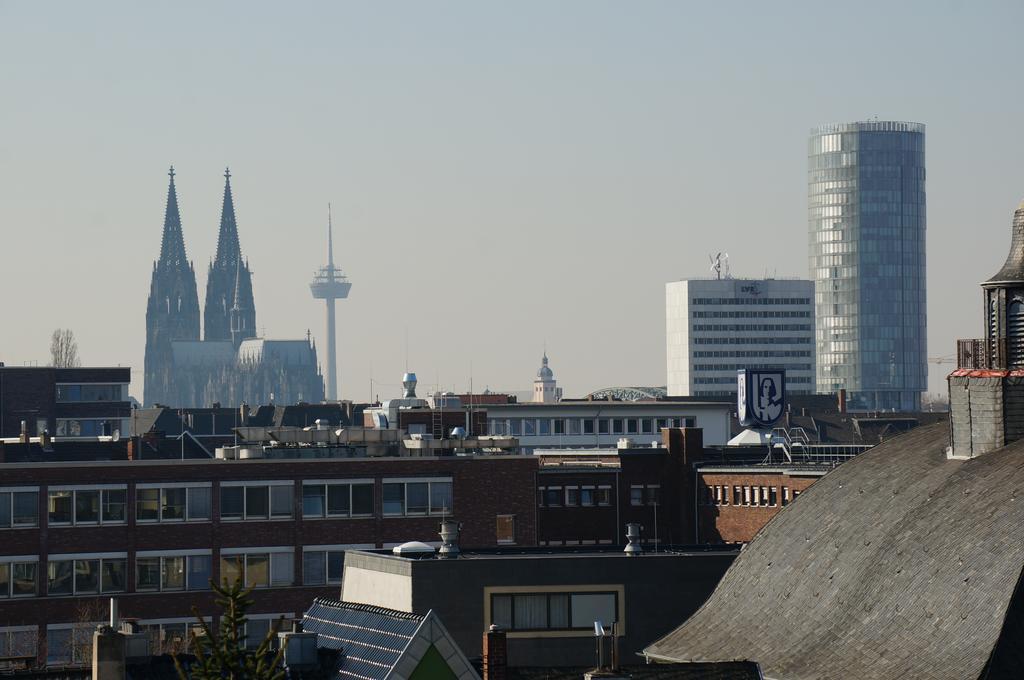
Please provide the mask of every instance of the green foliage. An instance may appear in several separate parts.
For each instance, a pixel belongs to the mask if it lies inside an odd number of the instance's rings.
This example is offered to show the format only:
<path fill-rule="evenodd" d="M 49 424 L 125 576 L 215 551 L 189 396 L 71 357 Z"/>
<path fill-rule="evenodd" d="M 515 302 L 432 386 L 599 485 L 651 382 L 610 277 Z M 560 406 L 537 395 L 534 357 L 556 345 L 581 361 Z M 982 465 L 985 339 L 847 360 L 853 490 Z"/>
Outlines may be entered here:
<path fill-rule="evenodd" d="M 218 633 L 214 635 L 209 623 L 193 608 L 201 630 L 198 635 L 194 629 L 191 634 L 192 648 L 196 657 L 195 663 L 186 672 L 177 656 L 173 659 L 180 680 L 285 680 L 285 671 L 282 664 L 283 648 L 272 654 L 272 645 L 276 627 L 272 626 L 255 651 L 246 650 L 245 622 L 245 612 L 254 602 L 249 596 L 253 589 L 244 587 L 237 579 L 233 585 L 211 583 L 211 587 L 218 596 L 216 603 L 223 609 Z"/>

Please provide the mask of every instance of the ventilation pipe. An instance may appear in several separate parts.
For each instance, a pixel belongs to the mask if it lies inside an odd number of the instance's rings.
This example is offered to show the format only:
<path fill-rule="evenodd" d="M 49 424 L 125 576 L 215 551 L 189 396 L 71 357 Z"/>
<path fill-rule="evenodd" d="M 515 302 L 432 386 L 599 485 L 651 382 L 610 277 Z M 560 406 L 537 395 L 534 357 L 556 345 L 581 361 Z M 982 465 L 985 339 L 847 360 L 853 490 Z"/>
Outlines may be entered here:
<path fill-rule="evenodd" d="M 440 523 L 439 528 L 439 533 L 442 540 L 442 545 L 437 552 L 441 558 L 457 558 L 461 551 L 458 544 L 460 531 L 462 527 L 461 523 L 451 520 L 445 520 Z"/>
<path fill-rule="evenodd" d="M 636 522 L 626 523 L 626 536 L 628 543 L 624 549 L 625 553 L 630 556 L 638 556 L 643 553 L 643 549 L 640 543 L 641 531 L 641 524 Z"/>

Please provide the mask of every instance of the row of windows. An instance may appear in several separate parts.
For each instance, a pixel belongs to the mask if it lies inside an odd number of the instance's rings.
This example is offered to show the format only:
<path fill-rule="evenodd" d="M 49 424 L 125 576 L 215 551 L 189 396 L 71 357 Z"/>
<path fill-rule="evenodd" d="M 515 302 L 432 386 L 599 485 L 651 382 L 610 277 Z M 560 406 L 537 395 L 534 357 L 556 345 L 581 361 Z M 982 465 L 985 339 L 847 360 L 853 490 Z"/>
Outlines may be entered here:
<path fill-rule="evenodd" d="M 606 625 L 620 620 L 616 592 L 567 592 L 491 594 L 492 623 L 506 630 L 519 631 L 569 630 L 593 630 L 596 620 Z"/>
<path fill-rule="evenodd" d="M 115 555 L 103 555 L 61 560 L 58 555 L 48 560 L 45 571 L 46 591 L 50 596 L 122 593 L 128 590 L 128 562 L 126 553 Z M 202 554 L 137 555 L 135 562 L 134 592 L 209 591 L 212 574 L 212 556 L 209 552 Z M 231 582 L 239 578 L 247 587 L 260 588 L 295 585 L 294 554 L 291 549 L 266 551 L 248 550 L 242 554 L 222 553 L 220 560 L 220 577 Z M 36 597 L 39 593 L 39 558 L 25 559 L 0 558 L 0 598 Z M 304 550 L 302 584 L 314 586 L 341 582 L 344 549 Z"/>
<path fill-rule="evenodd" d="M 57 384 L 56 389 L 56 401 L 61 403 L 76 402 L 94 402 L 127 401 L 126 392 L 126 386 L 121 384 Z"/>
<path fill-rule="evenodd" d="M 806 311 L 774 310 L 759 310 L 755 311 L 737 310 L 731 311 L 693 311 L 691 314 L 692 318 L 809 318 L 812 312 Z"/>
<path fill-rule="evenodd" d="M 693 331 L 745 332 L 756 331 L 807 331 L 811 330 L 810 324 L 693 324 Z"/>
<path fill-rule="evenodd" d="M 799 297 L 801 298 L 692 298 L 691 304 L 696 305 L 809 305 L 811 300 L 808 298 Z"/>
<path fill-rule="evenodd" d="M 127 523 L 127 486 L 116 486 L 109 488 L 54 488 L 47 492 L 48 525 L 57 526 L 123 524 Z M 161 523 L 211 520 L 212 514 L 212 489 L 211 485 L 189 486 L 175 484 L 164 486 L 138 486 L 135 496 L 135 520 L 140 523 Z M 291 519 L 294 515 L 294 483 L 290 481 L 263 483 L 225 483 L 220 490 L 220 519 L 225 520 Z M 374 482 L 366 480 L 357 482 L 305 482 L 302 487 L 302 514 L 304 518 L 373 517 Z M 383 516 L 437 514 L 452 511 L 452 484 L 450 479 L 411 481 L 383 481 Z M 0 528 L 38 527 L 38 489 L 25 491 L 0 491 Z"/>
<path fill-rule="evenodd" d="M 693 352 L 693 358 L 730 358 L 734 357 L 739 358 L 773 358 L 796 357 L 808 357 L 812 356 L 811 350 L 754 350 L 750 351 L 746 350 L 715 350 L 713 351 L 697 351 Z"/>
<path fill-rule="evenodd" d="M 727 376 L 725 377 L 702 377 L 694 378 L 693 383 L 699 385 L 732 384 L 736 384 L 737 376 Z M 810 384 L 814 380 L 810 377 L 786 376 L 786 385 Z"/>
<path fill-rule="evenodd" d="M 734 364 L 693 364 L 693 372 L 720 371 L 728 371 L 744 369 L 776 370 L 780 369 L 793 370 L 813 370 L 813 364 L 805 364 L 791 363 L 776 365 L 764 365 Z M 793 377 L 787 377 L 787 381 L 791 381 Z"/>
<path fill-rule="evenodd" d="M 698 337 L 693 339 L 693 345 L 748 345 L 752 344 L 757 345 L 774 345 L 781 344 L 785 345 L 800 344 L 811 344 L 811 337 L 760 337 L 756 338 L 740 337 L 718 337 L 704 338 Z"/>
<path fill-rule="evenodd" d="M 609 434 L 656 434 L 664 428 L 695 427 L 696 419 L 691 417 L 659 418 L 576 418 L 530 419 L 517 418 L 503 419 L 489 419 L 488 424 L 488 432 L 493 435 L 528 436 Z"/>
<path fill-rule="evenodd" d="M 730 496 L 730 485 L 713 485 L 704 487 L 702 498 L 702 505 L 722 505 L 745 506 L 777 507 L 781 496 L 781 505 L 785 506 L 802 493 L 798 490 L 791 491 L 788 487 L 737 485 L 731 487 L 731 500 Z"/>
<path fill-rule="evenodd" d="M 538 506 L 543 507 L 606 507 L 611 505 L 611 487 L 604 485 L 596 485 L 594 486 L 544 486 L 538 487 Z"/>

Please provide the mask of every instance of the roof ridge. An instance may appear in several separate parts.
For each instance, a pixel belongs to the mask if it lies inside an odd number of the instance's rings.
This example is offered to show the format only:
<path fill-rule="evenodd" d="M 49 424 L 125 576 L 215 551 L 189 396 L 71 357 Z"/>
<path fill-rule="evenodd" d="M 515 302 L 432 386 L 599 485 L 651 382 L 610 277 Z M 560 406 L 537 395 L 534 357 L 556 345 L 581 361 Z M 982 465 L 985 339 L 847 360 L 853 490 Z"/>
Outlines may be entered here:
<path fill-rule="evenodd" d="M 380 606 L 362 603 L 348 602 L 332 598 L 320 597 L 314 599 L 314 605 L 319 604 L 325 606 L 385 615 L 406 620 L 423 621 L 427 615 L 420 615 L 410 612 L 406 612 L 392 609 Z"/>

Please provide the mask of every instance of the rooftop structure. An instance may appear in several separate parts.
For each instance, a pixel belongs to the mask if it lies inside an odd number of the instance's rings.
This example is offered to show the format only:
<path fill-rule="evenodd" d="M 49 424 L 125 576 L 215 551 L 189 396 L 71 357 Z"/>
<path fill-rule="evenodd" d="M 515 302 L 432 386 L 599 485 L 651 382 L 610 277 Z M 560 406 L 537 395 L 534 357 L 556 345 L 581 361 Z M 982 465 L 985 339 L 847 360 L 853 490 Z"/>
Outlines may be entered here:
<path fill-rule="evenodd" d="M 333 253 L 333 230 L 329 205 L 327 264 L 318 271 L 310 285 L 313 298 L 325 300 L 326 312 L 327 352 L 327 369 L 326 392 L 327 400 L 338 400 L 336 340 L 335 300 L 346 299 L 352 285 L 343 274 L 340 267 L 335 267 Z"/>

